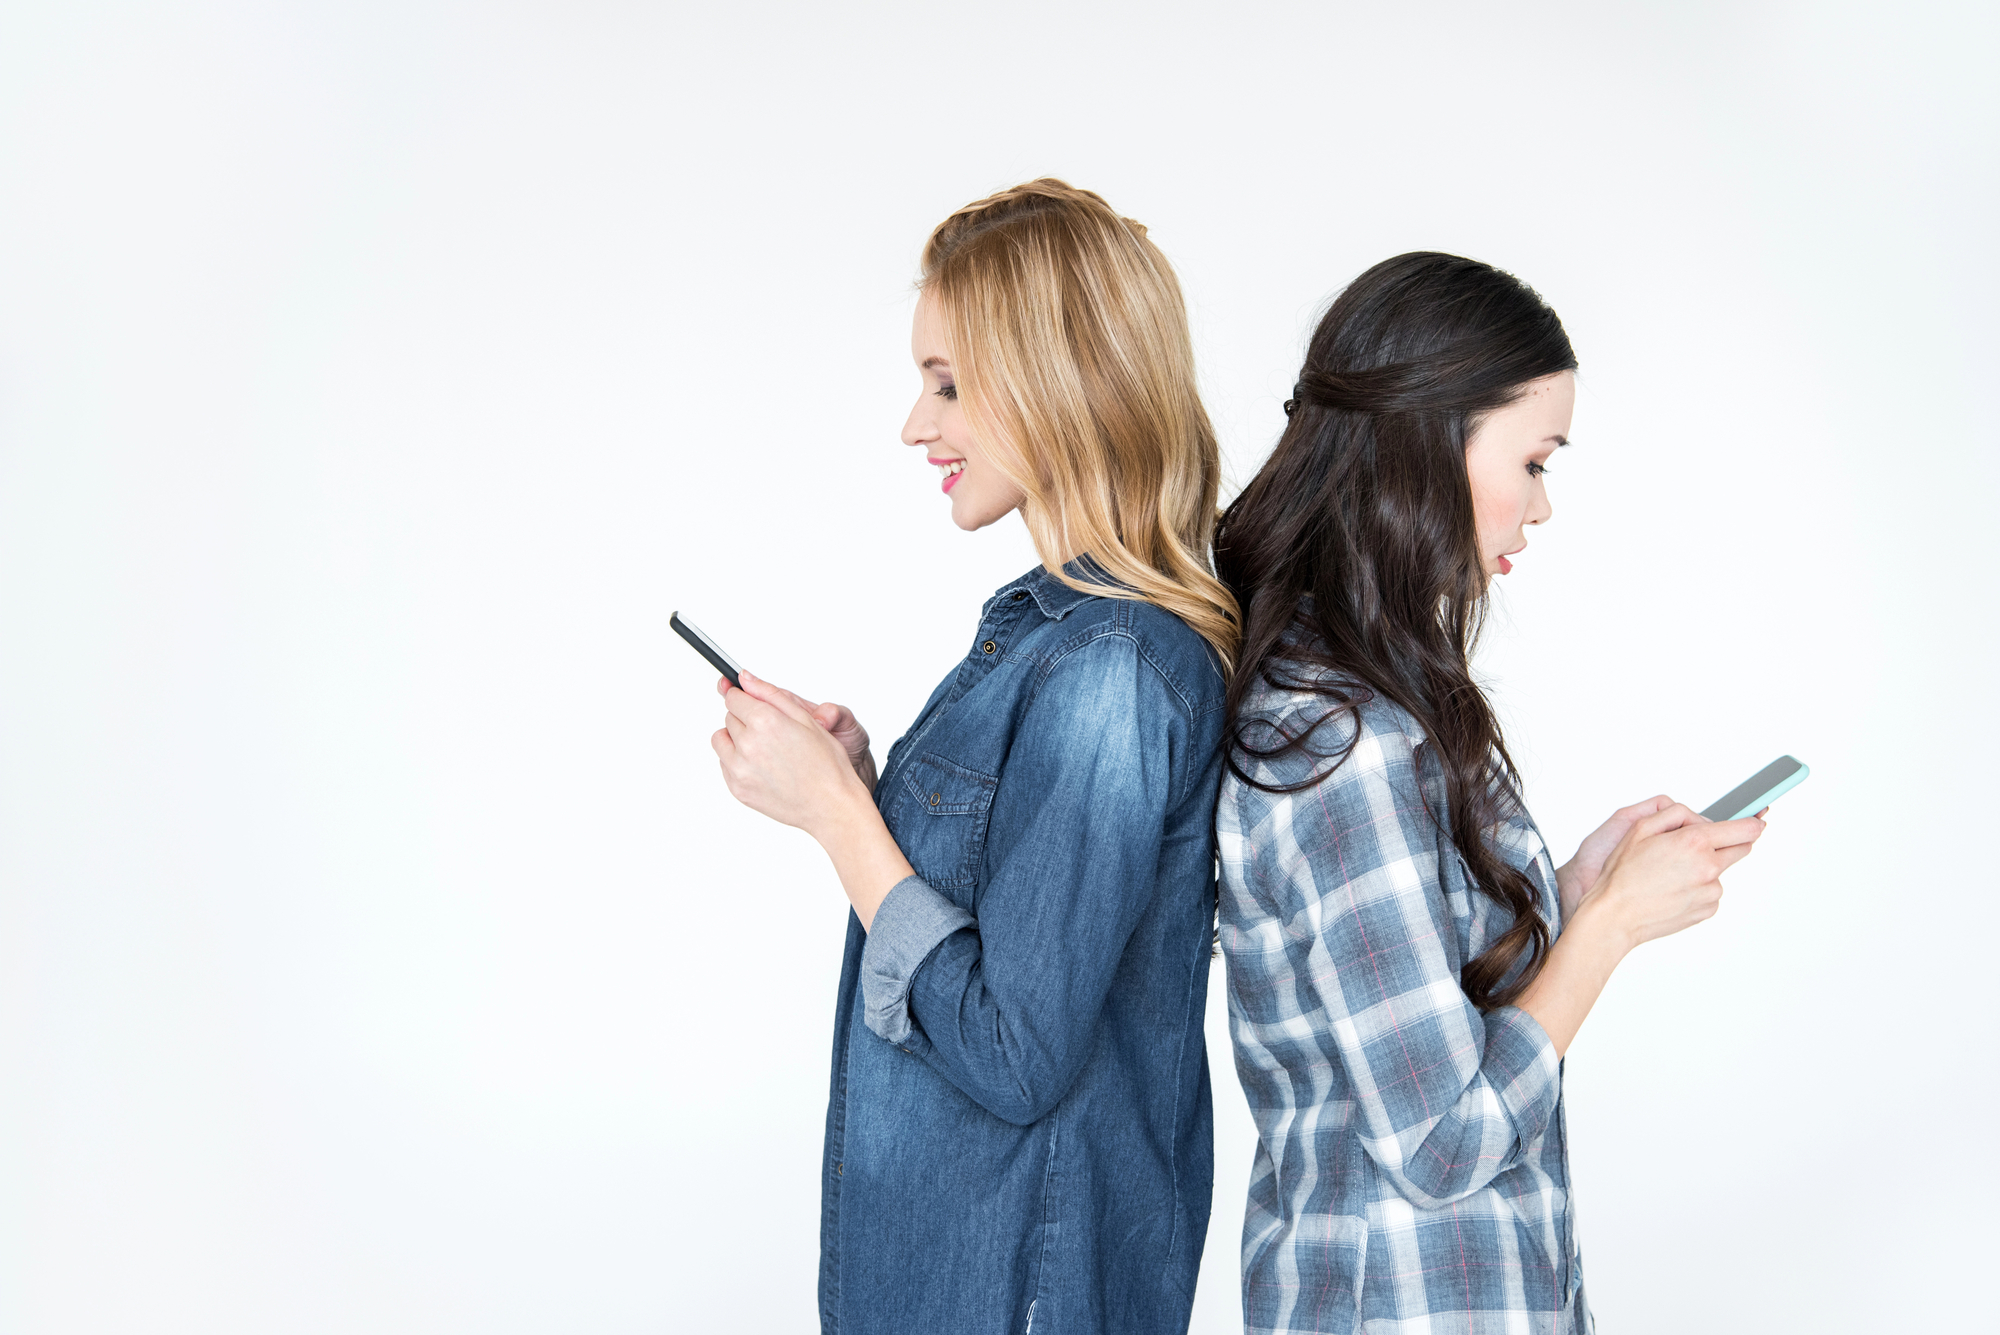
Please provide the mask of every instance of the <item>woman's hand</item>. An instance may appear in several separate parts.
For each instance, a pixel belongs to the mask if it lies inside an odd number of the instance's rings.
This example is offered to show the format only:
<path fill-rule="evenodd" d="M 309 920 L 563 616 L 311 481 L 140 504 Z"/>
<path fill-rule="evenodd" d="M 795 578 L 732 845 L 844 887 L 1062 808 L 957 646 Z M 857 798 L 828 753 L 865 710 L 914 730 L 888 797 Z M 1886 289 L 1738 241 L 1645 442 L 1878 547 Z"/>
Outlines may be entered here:
<path fill-rule="evenodd" d="M 873 776 L 866 735 L 850 713 L 838 706 L 816 706 L 749 673 L 740 672 L 741 689 L 718 682 L 728 710 L 724 726 L 711 737 L 731 795 L 762 814 L 820 837 L 853 814 L 857 801 L 873 809 L 867 788 Z M 846 738 L 836 729 L 845 725 Z"/>
<path fill-rule="evenodd" d="M 1603 862 L 1592 890 L 1581 898 L 1577 911 L 1613 927 L 1627 950 L 1643 942 L 1678 932 L 1715 915 L 1722 894 L 1721 873 L 1748 855 L 1767 826 L 1759 816 L 1712 823 L 1681 804 L 1669 804 L 1635 819 Z"/>
<path fill-rule="evenodd" d="M 1560 895 L 1562 915 L 1565 922 L 1574 914 L 1580 901 L 1594 889 L 1608 858 L 1639 820 L 1674 805 L 1671 798 L 1662 795 L 1653 797 L 1615 811 L 1610 818 L 1583 840 L 1575 855 L 1555 873 Z"/>
<path fill-rule="evenodd" d="M 849 711 L 838 705 L 816 705 L 745 672 L 739 672 L 740 689 L 718 682 L 728 712 L 724 727 L 711 737 L 730 793 L 752 809 L 811 834 L 825 848 L 865 931 L 873 926 L 874 913 L 896 884 L 915 873 L 890 834 L 871 796 L 875 776 L 867 735 Z"/>
<path fill-rule="evenodd" d="M 1766 827 L 1760 817 L 1712 823 L 1684 806 L 1658 797 L 1618 812 L 1587 840 L 1567 868 L 1563 890 L 1566 921 L 1542 969 L 1514 1003 L 1542 1026 L 1559 1056 L 1565 1054 L 1616 966 L 1636 944 L 1680 931 L 1715 914 L 1722 892 L 1720 874 L 1747 855 Z M 1626 824 L 1607 853 L 1602 850 L 1608 832 L 1621 822 Z M 1581 876 L 1588 879 L 1571 912 L 1571 892 Z"/>
<path fill-rule="evenodd" d="M 813 704 L 805 702 L 809 712 L 843 747 L 855 772 L 869 792 L 873 792 L 877 775 L 868 734 L 847 706 L 831 703 Z"/>

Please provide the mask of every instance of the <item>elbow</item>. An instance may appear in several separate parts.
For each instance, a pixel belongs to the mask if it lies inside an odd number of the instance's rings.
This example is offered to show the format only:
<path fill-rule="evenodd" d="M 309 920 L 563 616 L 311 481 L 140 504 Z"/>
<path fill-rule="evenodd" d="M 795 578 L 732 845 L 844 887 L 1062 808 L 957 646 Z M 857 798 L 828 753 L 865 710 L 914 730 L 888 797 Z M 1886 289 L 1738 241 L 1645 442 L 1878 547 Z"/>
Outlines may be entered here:
<path fill-rule="evenodd" d="M 1394 1159 L 1369 1152 L 1401 1197 L 1412 1206 L 1427 1210 L 1447 1208 L 1486 1188 L 1514 1160 L 1511 1154 L 1490 1152 L 1485 1145 L 1439 1145 L 1428 1139 L 1405 1157 Z"/>
<path fill-rule="evenodd" d="M 1057 1054 L 1038 1053 L 1033 1056 L 1018 1052 L 994 1061 L 980 1081 L 960 1088 L 991 1115 L 1021 1128 L 1035 1124 L 1053 1112 L 1071 1090 L 1080 1072 L 1080 1064 L 1064 1060 Z"/>
<path fill-rule="evenodd" d="M 975 1100 L 990 1114 L 1014 1126 L 1027 1127 L 1040 1121 L 1055 1109 L 1066 1091 L 1037 1086 L 1034 1082 L 1009 1081 L 1002 1087 L 976 1095 Z"/>
<path fill-rule="evenodd" d="M 1454 1183 L 1425 1183 L 1404 1173 L 1391 1170 L 1388 1174 L 1399 1195 L 1409 1204 L 1419 1209 L 1432 1210 L 1447 1208 L 1475 1194 L 1491 1181 L 1490 1177 L 1468 1179 Z"/>

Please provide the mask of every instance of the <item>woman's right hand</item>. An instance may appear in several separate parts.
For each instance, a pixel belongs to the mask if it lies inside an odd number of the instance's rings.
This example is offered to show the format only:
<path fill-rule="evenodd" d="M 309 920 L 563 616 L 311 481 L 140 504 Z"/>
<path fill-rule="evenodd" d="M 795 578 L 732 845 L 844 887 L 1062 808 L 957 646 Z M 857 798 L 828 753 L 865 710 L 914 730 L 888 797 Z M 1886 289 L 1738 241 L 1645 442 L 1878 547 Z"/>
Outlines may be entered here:
<path fill-rule="evenodd" d="M 1616 925 L 1629 947 L 1683 930 L 1716 914 L 1723 889 L 1719 876 L 1749 853 L 1767 826 L 1758 816 L 1723 822 L 1711 822 L 1678 802 L 1637 820 L 1611 853 L 1593 890 L 1582 901 L 1577 910 L 1605 916 Z"/>

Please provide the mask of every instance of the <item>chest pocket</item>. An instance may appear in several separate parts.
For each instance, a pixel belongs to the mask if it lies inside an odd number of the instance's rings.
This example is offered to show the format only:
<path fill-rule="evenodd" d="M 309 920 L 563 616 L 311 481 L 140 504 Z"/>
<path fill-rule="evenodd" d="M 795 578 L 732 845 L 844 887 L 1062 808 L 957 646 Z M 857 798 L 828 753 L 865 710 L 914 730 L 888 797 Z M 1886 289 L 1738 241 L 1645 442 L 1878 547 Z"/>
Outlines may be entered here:
<path fill-rule="evenodd" d="M 902 771 L 889 825 L 901 849 L 918 875 L 935 888 L 973 886 L 979 868 L 997 778 L 954 764 L 932 753 L 914 757 Z"/>

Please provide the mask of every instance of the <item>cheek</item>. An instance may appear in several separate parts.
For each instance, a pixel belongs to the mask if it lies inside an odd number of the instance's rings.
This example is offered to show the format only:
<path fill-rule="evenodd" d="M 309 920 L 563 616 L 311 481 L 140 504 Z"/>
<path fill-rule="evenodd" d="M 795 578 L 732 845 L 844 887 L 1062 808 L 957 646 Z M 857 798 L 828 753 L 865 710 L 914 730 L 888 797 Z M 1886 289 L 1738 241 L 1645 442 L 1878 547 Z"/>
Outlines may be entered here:
<path fill-rule="evenodd" d="M 1524 524 L 1531 497 L 1531 486 L 1524 481 L 1523 485 L 1511 488 L 1474 484 L 1473 495 L 1476 527 L 1482 548 L 1508 542 Z"/>
<path fill-rule="evenodd" d="M 1506 499 L 1496 494 L 1493 488 L 1475 479 L 1472 494 L 1476 526 L 1482 538 L 1487 537 L 1504 522 Z"/>

